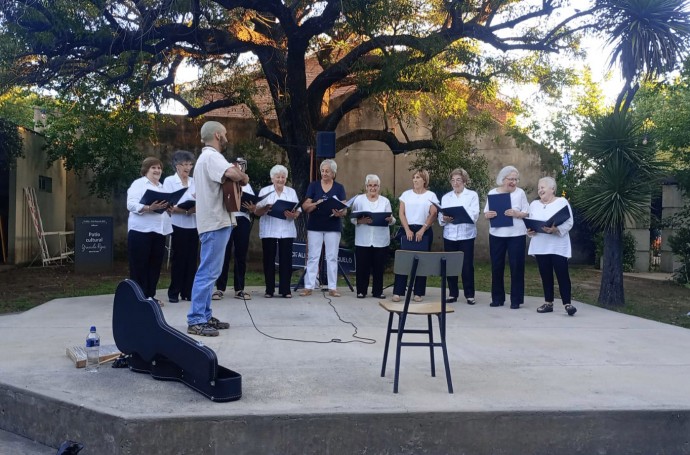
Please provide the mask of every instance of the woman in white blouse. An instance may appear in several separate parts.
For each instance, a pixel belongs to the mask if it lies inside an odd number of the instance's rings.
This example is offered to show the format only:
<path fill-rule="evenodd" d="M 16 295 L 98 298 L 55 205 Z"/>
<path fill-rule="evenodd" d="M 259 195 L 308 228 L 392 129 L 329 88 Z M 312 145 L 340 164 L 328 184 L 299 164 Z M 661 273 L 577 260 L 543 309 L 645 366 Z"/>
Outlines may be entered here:
<path fill-rule="evenodd" d="M 171 209 L 171 220 L 173 232 L 171 237 L 171 281 L 168 290 L 168 301 L 176 304 L 180 299 L 190 301 L 193 283 L 197 268 L 199 238 L 196 226 L 196 206 L 185 209 L 176 206 Z M 178 150 L 172 154 L 172 164 L 177 173 L 166 178 L 162 187 L 168 192 L 174 192 L 186 187 L 189 191 L 182 197 L 181 202 L 194 200 L 193 179 L 190 174 L 194 165 L 195 157 L 190 151 Z"/>
<path fill-rule="evenodd" d="M 372 297 L 385 299 L 383 292 L 383 276 L 388 254 L 388 248 L 390 244 L 390 233 L 389 226 L 395 223 L 390 202 L 386 197 L 380 195 L 380 178 L 374 174 L 370 174 L 365 177 L 366 191 L 364 195 L 360 195 L 354 199 L 352 206 L 352 213 L 359 212 L 369 212 L 376 213 L 387 212 L 391 215 L 385 218 L 388 225 L 384 226 L 372 226 L 373 218 L 366 216 L 351 218 L 351 222 L 356 225 L 355 232 L 356 281 L 357 293 L 357 298 L 364 298 L 367 294 L 370 274 L 372 278 Z"/>
<path fill-rule="evenodd" d="M 299 210 L 285 210 L 282 214 L 285 219 L 275 217 L 266 214 L 279 199 L 296 204 L 300 203 L 295 190 L 287 186 L 288 169 L 282 165 L 274 165 L 269 172 L 272 184 L 261 189 L 258 196 L 268 195 L 256 205 L 254 214 L 261 217 L 260 222 L 259 236 L 262 240 L 263 260 L 263 267 L 265 279 L 265 298 L 272 298 L 275 292 L 275 261 L 276 251 L 278 251 L 279 265 L 279 293 L 285 298 L 292 298 L 290 287 L 292 272 L 292 257 L 293 243 L 297 233 L 294 221 L 301 215 Z"/>
<path fill-rule="evenodd" d="M 510 197 L 510 207 L 504 211 L 503 215 L 512 218 L 512 225 L 501 227 L 490 227 L 489 240 L 492 274 L 492 301 L 489 305 L 493 307 L 503 306 L 505 301 L 504 273 L 506 253 L 508 256 L 511 275 L 511 286 L 510 291 L 511 309 L 518 309 L 524 302 L 524 273 L 526 254 L 526 228 L 522 219 L 528 216 L 529 205 L 524 191 L 516 185 L 519 183 L 519 172 L 514 166 L 506 166 L 497 174 L 496 183 L 500 186 L 491 190 L 488 195 L 508 193 Z M 491 220 L 499 215 L 495 210 L 490 210 L 488 198 L 484 211 L 485 218 Z"/>
<path fill-rule="evenodd" d="M 564 308 L 568 315 L 573 316 L 577 310 L 571 303 L 571 284 L 568 267 L 568 260 L 571 256 L 571 245 L 569 232 L 573 226 L 573 217 L 571 208 L 566 198 L 554 196 L 557 187 L 555 179 L 549 177 L 542 177 L 538 183 L 538 194 L 540 199 L 533 201 L 529 208 L 529 218 L 542 221 L 548 220 L 566 206 L 571 216 L 562 224 L 542 227 L 542 233 L 529 230 L 527 235 L 531 237 L 528 253 L 536 258 L 543 286 L 545 303 L 536 310 L 540 313 L 553 312 L 554 292 L 554 272 L 558 282 L 561 298 Z"/>
<path fill-rule="evenodd" d="M 156 289 L 160 275 L 165 249 L 165 236 L 172 232 L 172 228 L 169 215 L 166 211 L 169 204 L 165 201 L 156 201 L 149 205 L 144 205 L 139 202 L 146 191 L 150 189 L 159 192 L 165 192 L 160 180 L 162 173 L 162 162 L 156 157 L 147 157 L 143 161 L 140 171 L 142 177 L 132 183 L 127 192 L 127 207 L 129 211 L 128 226 L 128 254 L 130 273 L 130 278 L 140 286 L 145 297 L 153 299 L 162 306 L 162 301 L 155 299 Z"/>
<path fill-rule="evenodd" d="M 444 208 L 463 206 L 474 223 L 453 224 L 453 217 L 448 216 L 441 213 L 438 214 L 439 223 L 443 228 L 444 251 L 463 251 L 463 265 L 461 274 L 464 296 L 468 304 L 475 305 L 474 264 L 474 246 L 477 233 L 476 224 L 479 214 L 479 200 L 476 192 L 465 187 L 471 181 L 468 174 L 463 168 L 457 168 L 450 172 L 449 179 L 453 190 L 442 196 L 441 205 Z M 447 278 L 448 289 L 450 297 L 448 303 L 456 302 L 459 296 L 458 281 L 457 276 Z"/>
<path fill-rule="evenodd" d="M 413 171 L 413 188 L 404 192 L 400 198 L 399 215 L 405 238 L 409 243 L 416 242 L 424 245 L 426 251 L 430 251 L 433 237 L 432 225 L 437 215 L 437 209 L 432 203 L 439 203 L 438 199 L 434 193 L 428 189 L 430 176 L 427 170 L 418 169 Z M 396 302 L 400 300 L 400 296 L 405 294 L 406 275 L 396 275 L 392 300 Z M 415 280 L 414 287 L 414 302 L 421 302 L 425 294 L 426 282 L 426 277 L 420 277 Z"/>

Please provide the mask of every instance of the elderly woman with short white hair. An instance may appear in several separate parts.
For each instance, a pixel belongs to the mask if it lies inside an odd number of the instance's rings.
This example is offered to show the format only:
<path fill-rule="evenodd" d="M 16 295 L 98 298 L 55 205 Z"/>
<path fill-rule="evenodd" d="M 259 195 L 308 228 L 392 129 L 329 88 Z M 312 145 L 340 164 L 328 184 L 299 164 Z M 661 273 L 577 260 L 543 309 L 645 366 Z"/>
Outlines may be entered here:
<path fill-rule="evenodd" d="M 364 298 L 367 294 L 370 276 L 372 276 L 372 297 L 384 299 L 383 288 L 383 278 L 385 266 L 388 258 L 388 248 L 390 244 L 390 233 L 389 226 L 395 223 L 395 219 L 392 215 L 392 209 L 390 201 L 384 196 L 380 195 L 381 180 L 376 174 L 370 174 L 365 177 L 365 193 L 356 197 L 353 202 L 351 215 L 358 212 L 379 213 L 390 213 L 385 219 L 386 225 L 382 226 L 372 224 L 374 219 L 370 216 L 351 217 L 351 221 L 355 226 L 356 287 L 357 291 L 357 298 Z"/>
<path fill-rule="evenodd" d="M 542 177 L 538 183 L 538 192 L 539 198 L 531 203 L 529 209 L 529 219 L 544 221 L 550 220 L 562 209 L 567 207 L 570 217 L 559 225 L 543 226 L 540 233 L 529 229 L 527 234 L 531 237 L 528 253 L 536 258 L 543 287 L 545 303 L 536 309 L 538 313 L 546 313 L 553 312 L 554 294 L 554 273 L 558 282 L 562 302 L 568 315 L 573 316 L 577 310 L 571 303 L 571 284 L 568 267 L 568 260 L 571 256 L 571 245 L 569 233 L 573 226 L 573 214 L 567 199 L 555 195 L 557 187 L 556 181 L 551 177 Z"/>
<path fill-rule="evenodd" d="M 489 306 L 494 307 L 503 306 L 506 298 L 504 283 L 505 258 L 508 254 L 511 278 L 510 298 L 511 302 L 510 309 L 518 309 L 524 302 L 524 276 L 526 252 L 526 228 L 522 219 L 528 217 L 529 205 L 525 192 L 517 186 L 519 182 L 519 171 L 513 166 L 506 166 L 499 171 L 496 180 L 498 187 L 490 190 L 489 195 L 506 193 L 510 195 L 510 207 L 504 211 L 503 215 L 512 218 L 512 225 L 500 227 L 490 227 L 489 240 L 492 274 L 492 284 L 491 288 L 492 300 Z M 498 213 L 494 210 L 490 210 L 488 197 L 484 212 L 485 218 L 490 220 L 497 217 Z"/>
<path fill-rule="evenodd" d="M 286 298 L 292 298 L 290 287 L 292 272 L 292 260 L 293 244 L 297 234 L 295 221 L 301 213 L 297 209 L 282 211 L 282 218 L 265 214 L 279 201 L 294 203 L 295 209 L 299 201 L 298 197 L 294 189 L 286 185 L 289 170 L 284 166 L 279 164 L 272 167 L 270 171 L 271 184 L 261 189 L 258 197 L 267 196 L 257 204 L 254 214 L 260 216 L 259 235 L 262 242 L 263 260 L 263 268 L 265 280 L 265 298 L 272 298 L 275 292 L 275 257 L 277 251 L 279 263 L 279 294 Z"/>
<path fill-rule="evenodd" d="M 307 296 L 311 295 L 316 285 L 318 267 L 322 248 L 325 244 L 325 257 L 328 286 L 328 295 L 332 297 L 339 297 L 342 295 L 337 291 L 338 255 L 339 246 L 342 230 L 342 219 L 346 214 L 346 209 L 331 209 L 330 213 L 325 210 L 317 210 L 318 205 L 331 198 L 344 202 L 346 198 L 346 193 L 343 185 L 335 181 L 337 173 L 337 163 L 331 159 L 325 159 L 320 166 L 321 178 L 309 184 L 306 194 L 306 199 L 302 205 L 303 210 L 309 214 L 307 229 L 308 258 L 304 281 L 305 287 L 299 296 Z"/>

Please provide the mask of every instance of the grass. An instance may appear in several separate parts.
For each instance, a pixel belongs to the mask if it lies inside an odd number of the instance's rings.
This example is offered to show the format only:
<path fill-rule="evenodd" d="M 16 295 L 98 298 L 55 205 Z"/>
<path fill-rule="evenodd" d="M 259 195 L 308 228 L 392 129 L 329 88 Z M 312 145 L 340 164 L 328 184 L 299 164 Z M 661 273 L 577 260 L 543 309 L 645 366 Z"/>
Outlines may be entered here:
<path fill-rule="evenodd" d="M 4 314 L 25 311 L 50 300 L 57 298 L 112 294 L 120 281 L 127 276 L 126 264 L 116 264 L 116 268 L 112 273 L 92 275 L 76 275 L 69 267 L 51 268 L 16 269 L 0 272 L 0 314 Z M 690 328 L 690 289 L 668 282 L 643 279 L 632 276 L 624 276 L 626 303 L 623 307 L 609 309 L 623 313 L 683 327 Z M 596 305 L 601 277 L 600 272 L 588 266 L 571 266 L 570 273 L 573 286 L 573 300 Z M 530 258 L 526 264 L 525 281 L 525 294 L 538 297 L 543 295 L 541 282 L 535 262 Z M 491 287 L 490 268 L 489 263 L 475 263 L 475 286 L 478 291 L 489 292 Z M 259 264 L 250 264 L 246 277 L 247 286 L 262 286 L 264 282 Z M 169 273 L 164 270 L 159 281 L 159 289 L 167 288 L 169 284 Z M 429 286 L 436 287 L 440 286 L 440 282 L 437 278 L 429 280 Z M 393 283 L 393 275 L 389 271 L 386 275 L 384 283 Z M 506 271 L 506 283 L 509 283 L 509 275 Z M 345 284 L 341 279 L 339 283 L 341 289 Z M 29 288 L 23 283 L 32 283 Z"/>

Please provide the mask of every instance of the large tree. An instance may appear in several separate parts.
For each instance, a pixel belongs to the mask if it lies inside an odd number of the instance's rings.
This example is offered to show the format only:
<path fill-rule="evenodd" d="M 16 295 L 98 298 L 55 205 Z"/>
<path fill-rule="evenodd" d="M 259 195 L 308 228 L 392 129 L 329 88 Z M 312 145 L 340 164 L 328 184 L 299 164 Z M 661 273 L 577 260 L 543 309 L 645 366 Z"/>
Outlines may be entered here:
<path fill-rule="evenodd" d="M 419 94 L 447 90 L 450 82 L 459 80 L 472 89 L 495 94 L 495 77 L 506 76 L 522 82 L 535 82 L 550 90 L 557 84 L 555 66 L 543 54 L 577 50 L 577 33 L 598 29 L 610 14 L 612 1 L 578 2 L 579 10 L 569 8 L 569 2 L 554 0 L 316 0 L 0 0 L 0 81 L 4 86 L 19 85 L 37 86 L 60 91 L 91 86 L 101 89 L 97 95 L 112 103 L 160 105 L 167 100 L 177 100 L 192 117 L 244 103 L 257 120 L 257 135 L 273 142 L 287 151 L 297 191 L 302 191 L 308 181 L 309 155 L 305 152 L 314 145 L 316 131 L 334 131 L 346 116 L 370 101 L 381 108 L 384 127 L 358 129 L 339 136 L 337 149 L 369 139 L 387 144 L 394 153 L 437 147 L 438 137 L 412 138 L 404 133 L 405 115 L 414 112 L 414 107 L 400 108 L 392 99 L 416 102 Z M 200 78 L 191 89 L 178 83 L 178 73 L 190 65 L 197 68 Z M 323 70 L 311 80 L 308 73 L 308 59 L 316 59 Z M 338 101 L 337 107 L 331 106 L 331 95 L 342 87 L 350 87 Z M 258 102 L 260 86 L 266 89 L 271 109 Z M 387 122 L 391 121 L 400 123 L 397 135 Z M 278 125 L 272 128 L 270 118 L 274 114 Z"/>

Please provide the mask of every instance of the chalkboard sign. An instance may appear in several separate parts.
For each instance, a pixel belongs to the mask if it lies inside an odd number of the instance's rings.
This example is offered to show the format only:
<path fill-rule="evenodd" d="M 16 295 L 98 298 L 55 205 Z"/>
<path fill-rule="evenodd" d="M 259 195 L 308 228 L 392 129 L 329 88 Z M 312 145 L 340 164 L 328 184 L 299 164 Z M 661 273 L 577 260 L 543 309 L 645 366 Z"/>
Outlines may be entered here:
<path fill-rule="evenodd" d="M 90 272 L 99 272 L 112 270 L 113 264 L 113 217 L 77 217 L 75 220 L 75 272 L 79 273 Z"/>

